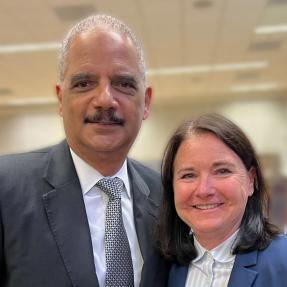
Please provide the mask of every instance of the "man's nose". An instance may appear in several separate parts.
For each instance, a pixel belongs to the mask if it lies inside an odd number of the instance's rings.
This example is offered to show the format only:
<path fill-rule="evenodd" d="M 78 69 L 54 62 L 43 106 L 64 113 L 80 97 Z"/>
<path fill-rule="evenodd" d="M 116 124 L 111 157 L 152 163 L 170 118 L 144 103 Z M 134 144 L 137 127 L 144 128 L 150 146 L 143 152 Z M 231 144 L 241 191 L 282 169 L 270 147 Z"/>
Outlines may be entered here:
<path fill-rule="evenodd" d="M 95 108 L 99 108 L 106 109 L 115 108 L 116 104 L 116 100 L 113 93 L 111 85 L 108 81 L 101 81 L 98 86 L 94 93 L 93 98 L 93 103 L 95 107 Z"/>

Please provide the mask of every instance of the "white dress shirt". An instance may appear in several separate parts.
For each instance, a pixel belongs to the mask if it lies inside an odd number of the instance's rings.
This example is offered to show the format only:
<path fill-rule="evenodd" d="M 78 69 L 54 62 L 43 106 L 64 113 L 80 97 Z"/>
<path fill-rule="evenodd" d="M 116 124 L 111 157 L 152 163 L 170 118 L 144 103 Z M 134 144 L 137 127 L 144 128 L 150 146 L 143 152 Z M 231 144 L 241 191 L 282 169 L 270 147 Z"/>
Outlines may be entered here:
<path fill-rule="evenodd" d="M 232 253 L 233 246 L 237 236 L 238 230 L 221 244 L 211 250 L 207 250 L 201 246 L 194 236 L 194 244 L 196 249 L 198 253 L 197 257 L 191 262 L 189 266 L 187 278 L 185 286 L 188 287 L 227 287 L 230 276 L 234 263 L 235 257 Z"/>
<path fill-rule="evenodd" d="M 108 201 L 108 196 L 95 185 L 98 181 L 104 177 L 96 170 L 80 158 L 71 150 L 71 153 L 73 160 L 79 179 L 82 190 L 91 236 L 96 272 L 100 287 L 105 287 L 105 275 L 106 271 L 105 254 L 104 242 L 105 226 L 105 213 Z M 125 161 L 122 167 L 116 174 L 110 177 L 119 177 L 124 183 L 124 190 L 121 197 L 123 221 L 126 231 L 131 251 L 133 266 L 135 287 L 138 287 L 140 283 L 143 260 L 140 250 L 134 222 L 133 207 L 132 194 L 131 194 L 127 168 L 127 162 Z"/>

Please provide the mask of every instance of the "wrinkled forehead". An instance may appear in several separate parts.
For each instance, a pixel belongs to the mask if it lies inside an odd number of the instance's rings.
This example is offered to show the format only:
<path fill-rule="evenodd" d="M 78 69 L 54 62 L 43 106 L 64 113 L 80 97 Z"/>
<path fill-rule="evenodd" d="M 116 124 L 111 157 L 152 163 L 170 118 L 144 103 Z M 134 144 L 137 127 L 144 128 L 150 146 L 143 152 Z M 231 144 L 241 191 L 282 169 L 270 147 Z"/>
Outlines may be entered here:
<path fill-rule="evenodd" d="M 115 30 L 109 27 L 101 25 L 101 26 L 91 28 L 74 35 L 71 39 L 69 44 L 68 44 L 64 61 L 64 69 L 63 74 L 65 74 L 69 62 L 76 60 L 79 55 L 85 52 L 90 55 L 98 53 L 103 57 L 110 57 L 111 60 L 113 56 L 124 59 L 138 71 L 142 78 L 142 71 L 140 65 L 140 61 L 136 46 L 132 40 L 128 35 Z"/>

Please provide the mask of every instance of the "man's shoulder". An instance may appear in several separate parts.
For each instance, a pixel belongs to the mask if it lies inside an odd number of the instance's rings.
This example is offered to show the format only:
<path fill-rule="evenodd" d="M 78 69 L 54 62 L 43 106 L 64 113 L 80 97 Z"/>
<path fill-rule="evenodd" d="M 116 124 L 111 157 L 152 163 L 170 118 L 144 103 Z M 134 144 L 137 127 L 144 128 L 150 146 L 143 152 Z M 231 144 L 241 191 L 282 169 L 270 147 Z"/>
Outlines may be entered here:
<path fill-rule="evenodd" d="M 149 197 L 152 201 L 158 205 L 161 200 L 162 196 L 162 188 L 160 176 L 159 172 L 158 172 L 147 166 L 137 161 L 129 159 L 128 162 L 128 167 L 134 169 L 133 176 L 133 180 L 136 180 L 143 181 L 146 186 L 147 186 L 150 193 L 149 192 Z"/>
<path fill-rule="evenodd" d="M 62 144 L 58 144 L 56 145 L 50 146 L 31 151 L 11 154 L 3 155 L 0 156 L 0 172 L 6 171 L 9 172 L 12 168 L 12 170 L 15 174 L 17 171 L 30 169 L 31 168 L 36 168 L 40 166 L 48 160 L 48 157 L 51 151 L 56 148 Z"/>
<path fill-rule="evenodd" d="M 159 172 L 136 160 L 132 159 L 128 159 L 128 163 L 135 169 L 144 180 L 159 182 L 160 182 L 160 174 Z"/>

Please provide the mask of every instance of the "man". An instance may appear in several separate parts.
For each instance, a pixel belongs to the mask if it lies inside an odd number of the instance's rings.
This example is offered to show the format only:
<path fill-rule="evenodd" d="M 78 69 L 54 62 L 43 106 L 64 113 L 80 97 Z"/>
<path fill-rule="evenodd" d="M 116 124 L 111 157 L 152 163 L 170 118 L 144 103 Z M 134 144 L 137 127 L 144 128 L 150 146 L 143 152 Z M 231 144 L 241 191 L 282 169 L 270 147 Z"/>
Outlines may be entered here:
<path fill-rule="evenodd" d="M 0 165 L 0 285 L 4 287 L 53 287 L 78 286 L 82 287 L 107 286 L 165 286 L 168 270 L 168 266 L 159 255 L 154 247 L 153 236 L 155 221 L 161 196 L 159 175 L 127 157 L 128 152 L 136 137 L 142 122 L 149 114 L 152 90 L 145 83 L 145 69 L 141 47 L 130 30 L 121 22 L 109 16 L 99 15 L 89 17 L 73 27 L 64 40 L 60 54 L 60 83 L 55 87 L 58 99 L 59 113 L 63 118 L 66 140 L 58 145 L 38 151 L 23 154 L 1 157 Z M 125 268 L 127 260 L 118 255 L 114 255 L 109 259 L 106 254 L 115 247 L 106 247 L 112 240 L 106 240 L 107 219 L 114 216 L 106 214 L 110 199 L 99 183 L 103 179 L 120 179 L 123 184 L 120 200 L 124 230 L 120 232 L 128 238 L 126 252 L 131 258 L 132 264 L 130 277 L 134 282 L 127 284 L 117 282 L 119 276 L 129 273 Z M 108 272 L 114 282 L 107 282 Z M 125 271 L 118 272 L 118 267 Z"/>

